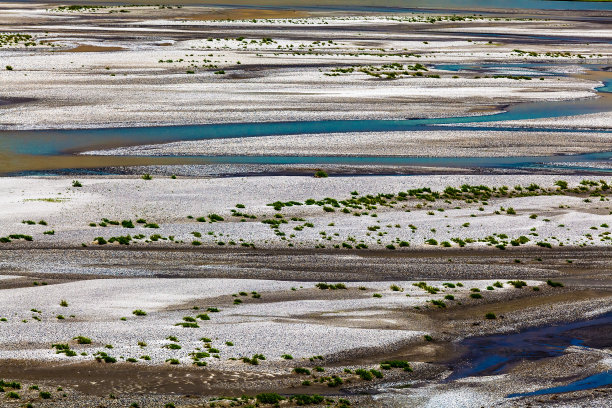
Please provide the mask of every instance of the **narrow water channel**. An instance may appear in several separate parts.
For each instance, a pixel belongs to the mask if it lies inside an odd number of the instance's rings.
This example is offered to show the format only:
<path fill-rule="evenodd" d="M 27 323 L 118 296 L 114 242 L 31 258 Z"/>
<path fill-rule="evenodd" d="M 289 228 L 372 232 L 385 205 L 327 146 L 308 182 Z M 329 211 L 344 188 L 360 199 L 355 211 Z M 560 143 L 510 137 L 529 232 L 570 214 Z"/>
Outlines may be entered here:
<path fill-rule="evenodd" d="M 108 166 L 115 165 L 174 163 L 199 164 L 223 163 L 231 164 L 345 164 L 437 166 L 446 167 L 470 167 L 509 168 L 546 166 L 555 162 L 556 168 L 581 169 L 580 163 L 596 160 L 610 165 L 598 166 L 597 171 L 612 171 L 612 152 L 576 155 L 541 157 L 481 157 L 467 158 L 445 157 L 419 157 L 265 156 L 174 156 L 166 159 L 147 157 L 130 158 L 74 156 L 75 153 L 103 148 L 149 144 L 188 140 L 326 133 L 410 131 L 415 130 L 439 130 L 441 125 L 446 129 L 469 129 L 475 125 L 489 122 L 560 117 L 608 111 L 612 109 L 606 97 L 579 100 L 524 103 L 511 106 L 505 112 L 491 115 L 444 118 L 394 120 L 346 120 L 215 124 L 201 125 L 57 130 L 23 131 L 0 131 L 0 173 L 28 170 L 28 161 L 34 164 L 38 158 L 41 163 L 48 163 L 49 168 L 86 168 L 99 167 L 106 160 Z M 607 93 L 611 91 L 612 81 L 608 78 L 598 92 Z M 480 130 L 509 130 L 508 126 L 488 126 Z M 559 132 L 568 130 L 556 128 L 538 128 L 543 132 Z M 449 70 L 470 69 L 473 67 L 449 66 Z M 597 132 L 612 133 L 611 128 Z M 31 169 L 40 170 L 46 167 L 35 166 Z M 571 161 L 571 165 L 558 164 Z"/>
<path fill-rule="evenodd" d="M 458 348 L 464 351 L 462 357 L 453 364 L 455 368 L 452 375 L 448 377 L 446 381 L 452 381 L 467 377 L 502 374 L 507 372 L 518 363 L 526 360 L 531 361 L 560 356 L 566 353 L 566 349 L 571 346 L 599 349 L 612 347 L 612 311 L 594 318 L 573 322 L 533 328 L 514 333 L 468 338 L 458 343 Z M 537 390 L 532 392 L 509 394 L 508 398 L 536 395 L 559 393 L 595 388 L 612 384 L 612 371 L 608 370 L 600 373 L 570 381 L 565 385 Z"/>

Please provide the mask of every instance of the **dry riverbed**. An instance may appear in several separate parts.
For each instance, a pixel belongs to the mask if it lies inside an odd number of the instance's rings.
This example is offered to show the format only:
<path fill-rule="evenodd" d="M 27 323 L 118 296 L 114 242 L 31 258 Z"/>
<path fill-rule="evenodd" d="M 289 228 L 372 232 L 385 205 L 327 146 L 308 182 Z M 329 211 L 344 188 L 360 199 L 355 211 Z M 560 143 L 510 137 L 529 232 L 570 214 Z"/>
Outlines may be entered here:
<path fill-rule="evenodd" d="M 463 16 L 424 13 L 393 15 L 183 6 L 129 6 L 63 7 L 24 3 L 0 3 L 0 172 L 60 169 L 69 176 L 0 177 L 0 405 L 47 407 L 129 407 L 332 406 L 336 407 L 609 406 L 610 386 L 544 395 L 508 397 L 607 373 L 612 366 L 610 324 L 562 331 L 553 340 L 569 335 L 575 341 L 488 369 L 467 371 L 479 336 L 505 336 L 607 316 L 612 309 L 612 179 L 605 175 L 534 175 L 530 169 L 468 169 L 368 164 L 377 173 L 427 173 L 419 176 L 329 177 L 313 165 L 230 165 L 189 161 L 189 155 L 509 157 L 610 151 L 610 98 L 594 90 L 610 77 L 611 33 L 605 13 L 534 12 Z M 140 145 L 120 137 L 43 156 L 13 142 L 41 136 L 29 130 L 336 119 L 395 119 L 490 115 L 530 103 L 576 100 L 598 109 L 599 113 L 484 124 L 532 129 L 431 129 L 406 132 L 362 132 L 200 140 Z M 257 177 L 204 178 L 205 174 L 258 173 Z M 84 167 L 110 172 L 113 176 L 83 176 Z M 43 143 L 64 143 L 65 133 L 50 134 Z M 351 165 L 331 165 L 323 170 L 352 173 Z M 592 170 L 610 167 L 594 158 Z M 453 171 L 452 176 L 427 174 Z"/>
<path fill-rule="evenodd" d="M 563 376 L 552 372 L 535 381 L 520 370 L 509 371 L 502 377 L 471 377 L 446 383 L 454 360 L 464 353 L 457 343 L 465 337 L 515 331 L 527 327 L 594 316 L 610 310 L 609 208 L 609 181 L 547 176 L 462 176 L 450 186 L 444 176 L 327 178 L 297 177 L 227 178 L 223 179 L 114 177 L 80 179 L 77 183 L 61 177 L 3 178 L 2 244 L 0 320 L 3 330 L 0 377 L 22 382 L 23 390 L 11 391 L 42 406 L 71 406 L 75 404 L 210 405 L 212 397 L 262 394 L 311 395 L 284 404 L 332 401 L 335 405 L 402 406 L 409 403 L 434 404 L 458 398 L 465 403 L 501 403 L 508 393 L 536 389 L 563 382 Z M 563 356 L 541 360 L 557 370 L 572 359 L 575 376 L 591 375 L 606 368 L 606 352 L 569 350 Z M 465 394 L 465 384 L 476 391 Z"/>

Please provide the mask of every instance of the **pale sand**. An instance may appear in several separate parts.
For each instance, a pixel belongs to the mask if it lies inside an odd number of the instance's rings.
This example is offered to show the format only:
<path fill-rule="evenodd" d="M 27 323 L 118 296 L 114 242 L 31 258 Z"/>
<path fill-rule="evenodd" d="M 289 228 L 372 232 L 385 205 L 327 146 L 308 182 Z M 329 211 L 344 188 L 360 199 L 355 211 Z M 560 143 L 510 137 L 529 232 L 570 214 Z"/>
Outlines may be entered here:
<path fill-rule="evenodd" d="M 158 178 L 148 181 L 137 178 L 115 178 L 81 179 L 83 188 L 71 188 L 69 178 L 0 178 L 0 185 L 5 193 L 0 200 L 0 236 L 19 233 L 33 236 L 34 242 L 14 242 L 0 245 L 10 246 L 21 245 L 94 245 L 93 238 L 143 234 L 145 238 L 134 246 L 167 246 L 192 248 L 191 241 L 197 239 L 205 246 L 218 247 L 218 242 L 254 243 L 257 247 L 286 248 L 289 241 L 297 248 L 311 249 L 317 245 L 339 245 L 351 237 L 366 244 L 372 249 L 384 249 L 386 245 L 407 240 L 411 248 L 432 248 L 424 242 L 432 238 L 440 242 L 454 238 L 484 238 L 494 233 L 505 234 L 514 239 L 522 235 L 530 238 L 529 247 L 540 241 L 566 245 L 609 246 L 612 241 L 607 238 L 609 227 L 599 225 L 610 224 L 610 202 L 567 196 L 545 196 L 491 199 L 487 205 L 437 202 L 418 209 L 416 199 L 406 203 L 407 213 L 401 203 L 393 208 L 379 207 L 376 219 L 371 214 L 358 217 L 338 211 L 325 213 L 320 206 L 293 206 L 281 210 L 287 220 L 293 217 L 305 219 L 280 225 L 280 230 L 287 236 L 296 235 L 288 241 L 276 235 L 270 226 L 261 222 L 277 213 L 268 203 L 280 201 L 332 198 L 340 200 L 348 198 L 355 189 L 361 194 L 395 193 L 421 187 L 442 191 L 448 184 L 458 187 L 463 184 L 497 186 L 535 183 L 544 186 L 552 186 L 556 180 L 565 179 L 575 186 L 583 177 L 537 176 L 455 176 L 450 180 L 444 176 L 361 177 L 318 179 L 310 177 L 265 177 L 209 179 L 181 179 Z M 144 228 L 140 223 L 133 229 L 118 226 L 90 227 L 89 222 L 99 223 L 102 217 L 117 221 L 142 218 L 159 225 L 159 229 Z M 225 218 L 224 222 L 202 223 L 186 216 L 205 216 L 214 212 Z M 231 214 L 232 209 L 259 216 L 257 220 L 242 222 Z M 143 242 L 152 234 L 174 237 L 175 241 Z M 21 220 L 45 220 L 48 225 L 25 225 Z M 513 207 L 518 215 L 507 215 L 501 208 Z M 315 227 L 293 230 L 305 222 L 311 222 Z M 383 235 L 367 230 L 369 226 L 379 226 Z M 485 243 L 475 242 L 467 247 L 486 247 Z M 236 203 L 243 203 L 246 209 L 236 209 Z M 43 235 L 47 230 L 55 230 L 55 235 Z M 202 233 L 201 239 L 193 236 L 193 231 Z M 48 202 L 50 198 L 60 198 L 61 202 Z M 409 228 L 409 224 L 416 226 L 416 231 Z M 531 235 L 536 227 L 537 235 Z"/>
<path fill-rule="evenodd" d="M 497 121 L 484 124 L 475 124 L 475 126 L 503 126 L 526 127 L 536 128 L 549 127 L 554 127 L 570 129 L 603 129 L 608 130 L 612 129 L 612 111 L 572 116 L 565 116 L 553 118 L 531 119 L 512 121 Z"/>
<path fill-rule="evenodd" d="M 26 105 L 3 105 L 0 129 L 24 129 L 102 127 L 294 120 L 405 118 L 473 115 L 493 112 L 507 104 L 525 101 L 562 100 L 593 97 L 598 81 L 548 76 L 551 71 L 582 72 L 581 62 L 602 63 L 612 55 L 612 46 L 605 44 L 572 44 L 572 54 L 583 53 L 588 59 L 571 58 L 525 57 L 511 52 L 521 44 L 500 44 L 476 39 L 467 42 L 465 35 L 442 26 L 391 17 L 337 17 L 229 22 L 182 20 L 172 17 L 177 10 L 154 10 L 135 8 L 126 15 L 96 13 L 96 21 L 87 13 L 61 13 L 30 9 L 12 12 L 6 30 L 32 31 L 37 41 L 47 41 L 59 46 L 9 47 L 0 48 L 0 58 L 14 67 L 13 71 L 0 70 L 0 81 L 8 85 L 2 89 L 2 97 L 36 99 Z M 476 72 L 458 74 L 447 71 L 436 72 L 432 65 L 440 63 L 478 63 L 484 60 L 494 63 L 518 63 L 533 61 L 545 63 L 544 80 L 521 81 L 487 78 Z M 381 65 L 391 63 L 424 64 L 443 78 L 410 77 L 394 80 L 377 79 L 362 73 L 334 76 L 325 76 L 337 67 Z M 558 31 L 557 23 L 542 21 L 504 21 L 453 22 L 463 28 L 483 25 L 502 30 L 511 27 L 552 34 Z M 538 52 L 565 50 L 557 45 L 538 44 L 531 47 Z M 18 21 L 26 15 L 38 21 L 30 26 Z M 273 43 L 260 43 L 263 37 L 273 38 Z M 123 51 L 102 52 L 102 47 Z M 550 67 L 559 62 L 565 63 L 561 68 Z M 220 69 L 226 71 L 223 75 L 213 73 Z M 517 70 L 508 68 L 507 73 L 515 74 Z M 56 52 L 76 50 L 95 52 Z"/>
<path fill-rule="evenodd" d="M 400 330 L 378 330 L 383 326 L 400 324 L 372 314 L 372 309 L 386 314 L 425 305 L 428 299 L 442 299 L 447 293 L 466 298 L 473 287 L 483 291 L 495 281 L 463 281 L 464 288 L 451 289 L 432 295 L 412 285 L 413 281 L 394 282 L 405 290 L 396 293 L 389 289 L 390 282 L 351 282 L 342 300 L 321 300 L 277 301 L 272 306 L 246 296 L 242 305 L 221 306 L 220 313 L 207 313 L 212 320 L 200 321 L 198 329 L 175 327 L 186 316 L 196 316 L 206 310 L 192 310 L 192 304 L 202 307 L 215 306 L 232 301 L 231 293 L 258 291 L 264 300 L 274 292 L 301 294 L 302 290 L 314 288 L 314 282 L 219 279 L 104 279 L 36 287 L 10 289 L 0 300 L 1 317 L 6 317 L 8 322 L 0 322 L 0 358 L 24 358 L 71 362 L 92 360 L 92 353 L 107 344 L 113 345 L 113 350 L 104 350 L 112 355 L 138 358 L 145 353 L 153 359 L 147 364 L 163 364 L 167 358 L 178 358 L 184 364 L 190 364 L 189 353 L 202 346 L 201 337 L 213 338 L 213 345 L 221 350 L 222 359 L 205 359 L 213 366 L 231 366 L 244 369 L 244 364 L 226 360 L 231 357 L 251 356 L 260 353 L 268 356 L 265 365 L 276 364 L 284 365 L 280 354 L 291 354 L 298 360 L 315 355 L 323 355 L 328 358 L 349 350 L 386 347 L 420 338 L 424 333 L 417 322 Z M 87 351 L 88 355 L 69 358 L 50 349 L 53 343 L 74 343 L 71 338 L 81 335 L 93 339 L 93 345 L 72 345 L 77 352 Z M 351 313 L 342 323 L 312 320 L 320 313 L 335 314 Z M 182 350 L 162 349 L 169 334 L 178 337 Z M 506 284 L 504 289 L 498 289 L 487 296 L 498 296 L 512 287 Z M 133 316 L 132 311 L 137 309 L 146 310 L 147 316 Z M 372 292 L 382 293 L 382 298 L 372 298 Z M 316 290 L 315 296 L 326 296 L 326 292 Z M 137 345 L 137 341 L 145 341 L 147 346 L 142 348 Z M 68 307 L 59 306 L 60 300 L 67 300 Z M 530 286 L 542 285 L 537 281 L 527 281 Z M 441 287 L 443 282 L 435 281 L 429 285 Z M 367 286 L 368 292 L 356 290 L 360 286 Z M 224 341 L 233 341 L 233 346 L 224 345 Z M 57 320 L 58 314 L 64 315 L 67 319 Z M 31 316 L 38 316 L 42 321 L 35 321 Z M 119 321 L 124 315 L 128 321 Z M 41 313 L 29 311 L 36 308 Z M 300 288 L 294 293 L 292 287 Z"/>
<path fill-rule="evenodd" d="M 139 156 L 239 155 L 320 156 L 379 156 L 454 157 L 487 157 L 536 156 L 580 153 L 612 150 L 612 134 L 608 133 L 547 132 L 495 131 L 471 131 L 441 130 L 433 131 L 378 132 L 309 134 L 239 138 L 215 139 L 188 141 L 91 151 L 85 152 L 86 155 Z M 510 125 L 506 121 L 501 124 Z"/>

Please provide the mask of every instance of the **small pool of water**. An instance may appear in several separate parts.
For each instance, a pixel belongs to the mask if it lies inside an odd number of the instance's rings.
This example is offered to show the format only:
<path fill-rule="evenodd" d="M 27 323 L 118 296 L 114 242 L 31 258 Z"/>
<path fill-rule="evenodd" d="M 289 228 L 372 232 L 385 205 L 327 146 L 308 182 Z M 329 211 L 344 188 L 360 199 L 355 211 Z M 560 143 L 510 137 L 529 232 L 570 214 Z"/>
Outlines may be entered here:
<path fill-rule="evenodd" d="M 531 328 L 515 333 L 469 338 L 465 339 L 458 344 L 458 348 L 464 350 L 462 357 L 457 361 L 453 362 L 454 369 L 452 375 L 448 377 L 446 381 L 452 381 L 463 378 L 474 376 L 494 375 L 506 373 L 519 363 L 526 360 L 536 360 L 564 355 L 568 346 L 600 348 L 612 347 L 612 311 L 604 314 L 591 319 L 548 326 Z M 573 381 L 563 386 L 553 387 L 526 393 L 509 394 L 508 398 L 532 395 L 548 394 L 573 391 L 608 385 L 612 383 L 612 374 L 610 370 L 584 378 Z"/>

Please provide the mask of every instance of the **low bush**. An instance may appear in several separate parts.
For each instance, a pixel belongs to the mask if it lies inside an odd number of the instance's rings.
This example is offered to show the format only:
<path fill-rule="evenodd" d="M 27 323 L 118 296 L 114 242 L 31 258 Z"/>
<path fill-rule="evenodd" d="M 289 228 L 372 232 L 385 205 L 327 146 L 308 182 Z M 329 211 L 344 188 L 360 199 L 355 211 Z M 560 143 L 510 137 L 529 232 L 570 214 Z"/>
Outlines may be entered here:
<path fill-rule="evenodd" d="M 285 400 L 285 398 L 280 395 L 276 393 L 260 393 L 255 396 L 255 398 L 259 404 L 277 404 L 281 401 Z"/>

